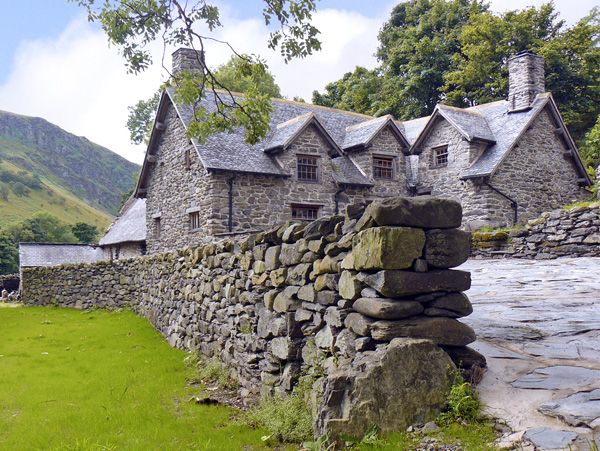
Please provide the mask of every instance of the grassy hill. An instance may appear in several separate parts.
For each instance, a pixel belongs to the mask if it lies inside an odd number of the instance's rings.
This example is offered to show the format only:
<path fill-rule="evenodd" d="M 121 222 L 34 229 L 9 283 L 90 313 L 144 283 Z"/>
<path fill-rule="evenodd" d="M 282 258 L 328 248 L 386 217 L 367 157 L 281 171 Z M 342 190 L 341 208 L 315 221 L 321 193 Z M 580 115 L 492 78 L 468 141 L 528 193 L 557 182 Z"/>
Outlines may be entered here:
<path fill-rule="evenodd" d="M 40 212 L 49 213 L 68 223 L 83 222 L 95 225 L 102 231 L 110 223 L 111 215 L 117 214 L 123 192 L 130 190 L 139 166 L 84 138 L 73 135 L 42 119 L 0 111 L 0 228 L 18 223 Z"/>

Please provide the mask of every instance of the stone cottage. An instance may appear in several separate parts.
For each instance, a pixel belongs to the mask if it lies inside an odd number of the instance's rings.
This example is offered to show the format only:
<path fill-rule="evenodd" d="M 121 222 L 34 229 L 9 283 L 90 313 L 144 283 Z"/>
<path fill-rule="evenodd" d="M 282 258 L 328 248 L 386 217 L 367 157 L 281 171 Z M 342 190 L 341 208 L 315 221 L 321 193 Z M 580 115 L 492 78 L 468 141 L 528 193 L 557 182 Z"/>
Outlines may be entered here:
<path fill-rule="evenodd" d="M 252 146 L 245 143 L 242 130 L 213 135 L 203 144 L 186 138 L 186 128 L 192 117 L 191 107 L 177 103 L 171 89 L 163 91 L 135 195 L 146 200 L 147 252 L 153 253 L 193 244 L 211 236 L 252 231 L 289 220 L 309 220 L 343 211 L 348 204 L 392 196 L 430 194 L 460 200 L 464 209 L 464 228 L 475 228 L 488 224 L 496 226 L 519 222 L 581 197 L 591 182 L 551 95 L 544 92 L 544 63 L 541 57 L 524 51 L 509 61 L 509 99 L 464 109 L 438 105 L 431 116 L 401 123 L 390 116 L 375 118 L 360 114 L 280 99 L 273 99 L 270 131 L 262 142 Z M 204 59 L 191 49 L 179 49 L 173 55 L 173 71 L 192 70 Z M 213 94 L 209 93 L 204 101 L 207 108 L 211 108 Z"/>

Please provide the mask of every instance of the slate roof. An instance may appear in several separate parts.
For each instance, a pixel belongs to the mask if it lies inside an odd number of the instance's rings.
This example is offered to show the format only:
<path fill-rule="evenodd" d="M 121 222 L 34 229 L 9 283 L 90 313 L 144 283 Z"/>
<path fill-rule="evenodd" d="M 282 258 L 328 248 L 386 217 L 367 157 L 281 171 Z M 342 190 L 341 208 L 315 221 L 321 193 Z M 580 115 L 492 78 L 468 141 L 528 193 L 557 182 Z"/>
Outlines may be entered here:
<path fill-rule="evenodd" d="M 90 263 L 104 260 L 104 255 L 103 250 L 99 247 L 90 245 L 80 244 L 42 243 L 19 243 L 19 251 L 20 267 L 42 267 L 55 266 L 64 264 Z"/>
<path fill-rule="evenodd" d="M 117 218 L 110 226 L 103 238 L 100 240 L 99 245 L 102 246 L 128 242 L 138 242 L 146 240 L 146 200 L 132 197 L 126 202 Z"/>
<path fill-rule="evenodd" d="M 436 111 L 440 114 L 459 130 L 462 135 L 469 141 L 476 139 L 492 143 L 495 142 L 495 136 L 492 132 L 485 117 L 474 109 L 463 109 L 440 104 L 436 106 Z"/>
<path fill-rule="evenodd" d="M 407 140 L 412 146 L 425 127 L 431 117 L 432 116 L 427 116 L 419 118 L 415 119 L 401 122 L 396 121 L 396 125 L 397 124 Z"/>
<path fill-rule="evenodd" d="M 270 139 L 266 142 L 264 147 L 266 151 L 278 148 L 286 148 L 294 139 L 314 117 L 314 113 L 309 112 L 277 125 Z"/>
<path fill-rule="evenodd" d="M 470 111 L 475 111 L 485 118 L 496 141 L 493 145 L 489 146 L 477 160 L 465 171 L 461 174 L 461 178 L 470 178 L 491 175 L 522 134 L 531 122 L 546 105 L 549 99 L 549 94 L 538 95 L 531 108 L 527 111 L 508 113 L 508 101 L 499 101 L 485 104 L 469 108 Z"/>
<path fill-rule="evenodd" d="M 339 184 L 363 186 L 372 186 L 372 183 L 368 179 L 351 160 L 349 157 L 344 155 L 333 159 L 332 160 L 334 171 L 333 175 L 335 181 Z"/>
<path fill-rule="evenodd" d="M 244 132 L 241 128 L 229 133 L 220 133 L 210 136 L 204 144 L 192 141 L 206 170 L 219 170 L 262 174 L 286 177 L 290 176 L 277 162 L 270 152 L 288 145 L 310 121 L 315 121 L 335 148 L 348 149 L 367 144 L 388 123 L 395 125 L 395 131 L 405 144 L 411 146 L 411 154 L 419 154 L 419 143 L 427 134 L 437 117 L 442 116 L 452 124 L 468 140 L 481 140 L 490 144 L 479 158 L 460 178 L 471 178 L 491 175 L 540 111 L 550 102 L 562 122 L 550 94 L 539 94 L 530 110 L 508 113 L 508 101 L 499 101 L 463 109 L 439 104 L 432 115 L 407 121 L 395 121 L 389 116 L 374 118 L 370 116 L 304 103 L 272 98 L 272 109 L 269 132 L 263 141 L 252 146 L 244 142 Z M 352 160 L 343 155 L 334 162 L 335 176 L 337 182 L 367 186 L 372 185 Z M 176 104 L 172 89 L 168 88 L 161 99 L 162 110 L 168 101 L 172 102 L 186 128 L 194 114 L 190 106 Z M 209 111 L 215 108 L 214 94 L 209 92 L 202 105 Z M 583 177 L 589 181 L 578 154 L 575 152 L 576 163 Z M 416 179 L 414 162 L 410 161 L 410 178 Z M 138 189 L 143 186 L 145 167 L 143 167 Z"/>
<path fill-rule="evenodd" d="M 220 133 L 210 136 L 204 144 L 193 141 L 203 165 L 209 170 L 223 170 L 285 176 L 289 176 L 265 150 L 269 150 L 289 141 L 306 123 L 312 117 L 316 118 L 336 146 L 344 142 L 347 127 L 373 120 L 371 116 L 323 107 L 306 103 L 297 102 L 280 99 L 272 99 L 273 110 L 271 114 L 270 129 L 266 137 L 261 143 L 250 145 L 244 141 L 244 132 L 241 128 L 231 133 Z M 172 88 L 167 88 L 166 94 L 174 105 L 183 123 L 187 126 L 193 116 L 192 107 L 185 105 L 178 105 L 175 101 Z M 213 93 L 208 93 L 202 104 L 210 111 L 214 108 Z M 350 168 L 352 172 L 347 175 L 346 179 L 353 179 L 357 177 L 356 170 L 360 174 L 357 168 Z M 345 163 L 339 168 L 349 168 Z M 364 176 L 362 182 L 369 184 Z"/>
<path fill-rule="evenodd" d="M 365 145 L 370 142 L 375 135 L 390 121 L 391 116 L 388 115 L 366 121 L 347 127 L 343 142 L 341 146 L 344 149 Z"/>

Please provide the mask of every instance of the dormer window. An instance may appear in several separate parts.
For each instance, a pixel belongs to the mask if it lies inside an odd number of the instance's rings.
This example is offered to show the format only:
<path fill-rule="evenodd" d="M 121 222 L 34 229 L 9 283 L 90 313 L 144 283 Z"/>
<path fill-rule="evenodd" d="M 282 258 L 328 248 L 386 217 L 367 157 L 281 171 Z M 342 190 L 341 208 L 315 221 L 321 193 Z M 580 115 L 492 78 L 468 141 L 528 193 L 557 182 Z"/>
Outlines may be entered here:
<path fill-rule="evenodd" d="M 298 155 L 297 158 L 297 177 L 299 181 L 318 182 L 319 180 L 319 173 L 318 156 Z"/>
<path fill-rule="evenodd" d="M 386 179 L 391 180 L 394 176 L 394 170 L 393 165 L 394 161 L 393 157 L 375 156 L 373 158 L 373 177 L 376 179 Z"/>
<path fill-rule="evenodd" d="M 448 145 L 437 147 L 432 149 L 433 155 L 432 154 L 433 159 L 432 164 L 433 167 L 440 167 L 447 166 L 448 162 Z"/>

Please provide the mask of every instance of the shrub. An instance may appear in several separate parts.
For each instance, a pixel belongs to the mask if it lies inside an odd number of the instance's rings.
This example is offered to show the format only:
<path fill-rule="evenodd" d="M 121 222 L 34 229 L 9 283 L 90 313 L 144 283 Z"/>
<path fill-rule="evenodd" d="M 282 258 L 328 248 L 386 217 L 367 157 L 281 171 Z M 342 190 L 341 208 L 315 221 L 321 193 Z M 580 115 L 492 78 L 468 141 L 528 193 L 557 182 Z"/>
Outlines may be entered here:
<path fill-rule="evenodd" d="M 477 394 L 470 383 L 464 381 L 460 373 L 455 372 L 453 376 L 453 382 L 448 396 L 445 411 L 440 414 L 438 421 L 444 424 L 449 424 L 455 422 L 465 422 L 469 423 L 478 422 L 481 409 L 481 403 Z"/>

